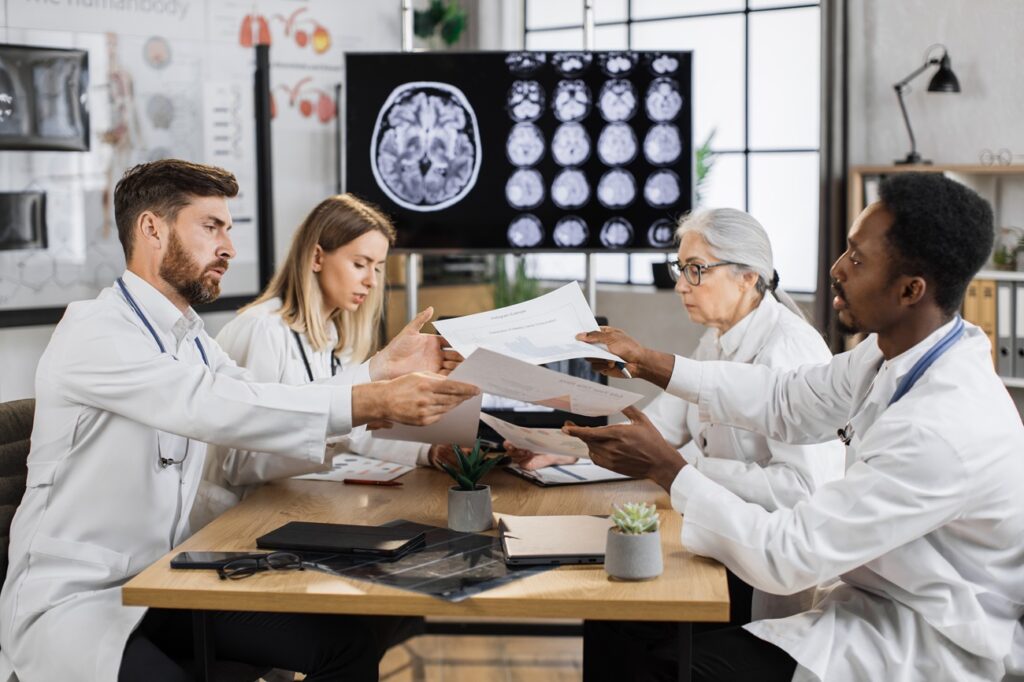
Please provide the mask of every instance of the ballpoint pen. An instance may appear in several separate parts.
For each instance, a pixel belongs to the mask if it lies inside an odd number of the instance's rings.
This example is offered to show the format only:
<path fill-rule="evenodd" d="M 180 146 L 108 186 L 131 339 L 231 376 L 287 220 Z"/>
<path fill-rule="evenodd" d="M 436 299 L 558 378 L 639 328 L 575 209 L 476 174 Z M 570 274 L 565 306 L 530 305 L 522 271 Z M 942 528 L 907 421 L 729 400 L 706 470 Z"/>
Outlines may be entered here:
<path fill-rule="evenodd" d="M 363 479 L 345 478 L 342 482 L 346 484 L 367 485 L 389 487 L 400 487 L 404 484 L 399 481 L 380 481 Z"/>

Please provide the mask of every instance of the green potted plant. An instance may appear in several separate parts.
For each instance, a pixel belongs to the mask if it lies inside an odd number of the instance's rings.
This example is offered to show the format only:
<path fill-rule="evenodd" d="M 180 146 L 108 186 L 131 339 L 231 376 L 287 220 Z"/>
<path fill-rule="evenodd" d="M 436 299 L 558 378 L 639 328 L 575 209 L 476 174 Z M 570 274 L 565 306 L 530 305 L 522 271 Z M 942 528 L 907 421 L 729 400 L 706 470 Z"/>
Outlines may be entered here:
<path fill-rule="evenodd" d="M 623 580 L 647 580 L 659 576 L 663 570 L 658 512 L 653 504 L 639 503 L 626 503 L 621 506 L 615 505 L 611 519 L 615 525 L 608 529 L 605 558 L 605 569 L 610 576 Z"/>
<path fill-rule="evenodd" d="M 483 476 L 499 463 L 501 456 L 488 456 L 488 451 L 478 438 L 471 451 L 467 454 L 457 445 L 453 445 L 458 463 L 457 467 L 444 463 L 440 465 L 458 484 L 448 489 L 448 526 L 453 530 L 464 532 L 476 532 L 488 530 L 493 526 L 492 508 L 490 487 L 479 483 Z"/>
<path fill-rule="evenodd" d="M 507 268 L 507 261 L 505 255 L 500 254 L 496 256 L 495 267 L 494 304 L 495 309 L 501 308 L 521 302 L 530 300 L 540 295 L 540 285 L 537 280 L 529 276 L 526 270 L 526 258 L 522 255 L 511 256 L 516 260 L 514 270 L 510 273 Z"/>
<path fill-rule="evenodd" d="M 444 46 L 452 46 L 458 41 L 467 24 L 467 12 L 454 1 L 431 0 L 428 10 L 414 10 L 414 32 L 417 37 L 426 40 L 431 49 L 440 49 Z"/>

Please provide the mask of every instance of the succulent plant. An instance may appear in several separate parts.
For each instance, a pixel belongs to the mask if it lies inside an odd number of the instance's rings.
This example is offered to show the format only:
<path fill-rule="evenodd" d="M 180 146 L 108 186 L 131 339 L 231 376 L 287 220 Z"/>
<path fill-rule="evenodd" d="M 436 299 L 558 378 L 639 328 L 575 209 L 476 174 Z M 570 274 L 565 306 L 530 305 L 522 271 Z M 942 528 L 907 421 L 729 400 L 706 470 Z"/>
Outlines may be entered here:
<path fill-rule="evenodd" d="M 654 504 L 638 503 L 626 503 L 621 506 L 613 505 L 614 511 L 610 518 L 615 524 L 620 532 L 626 534 L 639 535 L 644 533 L 657 531 L 659 526 L 659 518 Z"/>
<path fill-rule="evenodd" d="M 473 448 L 467 455 L 458 445 L 452 445 L 459 463 L 458 469 L 442 462 L 442 468 L 458 483 L 461 490 L 471 491 L 476 490 L 479 482 L 485 474 L 498 464 L 502 458 L 498 456 L 488 457 L 488 450 L 483 446 L 478 438 Z"/>

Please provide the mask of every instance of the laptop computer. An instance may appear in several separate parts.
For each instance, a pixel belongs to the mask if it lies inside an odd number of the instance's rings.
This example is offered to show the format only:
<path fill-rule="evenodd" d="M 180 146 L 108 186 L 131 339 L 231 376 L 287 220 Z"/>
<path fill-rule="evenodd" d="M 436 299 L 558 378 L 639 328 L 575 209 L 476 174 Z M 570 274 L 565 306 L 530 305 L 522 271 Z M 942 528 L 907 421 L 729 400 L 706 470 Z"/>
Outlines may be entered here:
<path fill-rule="evenodd" d="M 425 535 L 423 531 L 385 527 L 292 521 L 258 538 L 256 544 L 258 548 L 265 549 L 335 553 L 372 556 L 390 559 L 396 559 L 417 548 L 423 546 Z"/>
<path fill-rule="evenodd" d="M 560 565 L 581 564 L 602 564 L 604 560 L 607 532 L 612 525 L 608 517 L 575 515 L 563 516 L 519 516 L 499 514 L 499 528 L 506 565 L 515 566 Z"/>

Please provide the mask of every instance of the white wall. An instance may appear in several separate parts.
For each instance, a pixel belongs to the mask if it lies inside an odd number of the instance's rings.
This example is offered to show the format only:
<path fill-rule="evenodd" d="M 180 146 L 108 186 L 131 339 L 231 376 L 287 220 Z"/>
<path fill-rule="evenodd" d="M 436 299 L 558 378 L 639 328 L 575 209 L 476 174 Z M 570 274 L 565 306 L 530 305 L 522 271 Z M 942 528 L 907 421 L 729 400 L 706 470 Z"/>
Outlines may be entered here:
<path fill-rule="evenodd" d="M 927 85 L 936 68 L 932 67 L 912 82 L 913 91 L 904 96 L 921 155 L 938 163 L 977 163 L 981 150 L 1005 147 L 1020 155 L 1015 162 L 1024 164 L 1024 69 L 1024 43 L 1021 39 L 1021 29 L 1024 24 L 1024 1 L 1012 0 L 851 0 L 849 33 L 850 97 L 850 164 L 886 164 L 905 156 L 910 146 L 893 85 L 924 63 L 926 49 L 936 42 L 946 45 L 962 89 L 960 94 L 927 93 Z"/>

